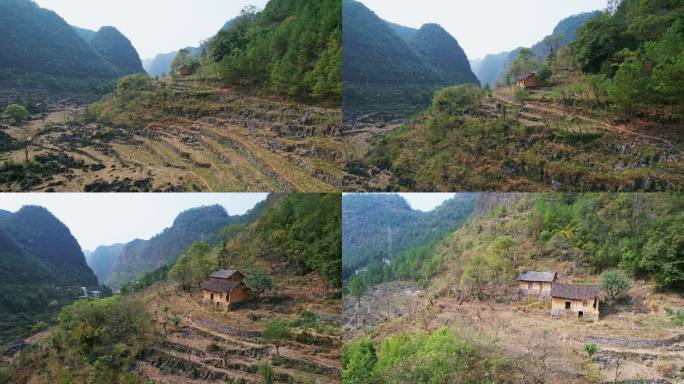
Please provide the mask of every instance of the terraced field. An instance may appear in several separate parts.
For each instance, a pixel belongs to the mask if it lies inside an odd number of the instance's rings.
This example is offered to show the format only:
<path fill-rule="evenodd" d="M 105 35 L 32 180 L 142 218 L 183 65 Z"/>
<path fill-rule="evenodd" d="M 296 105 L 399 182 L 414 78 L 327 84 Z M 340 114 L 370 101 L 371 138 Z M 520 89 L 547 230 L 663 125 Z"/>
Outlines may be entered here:
<path fill-rule="evenodd" d="M 37 191 L 268 191 L 339 191 L 342 174 L 341 140 L 340 136 L 341 114 L 339 110 L 247 95 L 236 90 L 189 82 L 175 82 L 162 87 L 172 95 L 167 104 L 144 105 L 136 102 L 131 108 L 136 117 L 128 124 L 83 123 L 85 107 L 65 102 L 55 105 L 41 117 L 36 116 L 29 124 L 33 137 L 30 153 L 33 164 L 28 171 L 16 169 L 24 159 L 21 129 L 14 127 L 4 127 L 5 144 L 0 146 L 0 191 L 32 190 Z"/>
<path fill-rule="evenodd" d="M 135 369 L 140 376 L 156 383 L 201 383 L 214 382 L 261 383 L 260 366 L 270 365 L 277 383 L 340 383 L 340 349 L 341 345 L 339 301 L 320 293 L 321 281 L 315 277 L 298 281 L 305 285 L 291 286 L 263 299 L 249 303 L 226 312 L 213 310 L 210 306 L 203 304 L 199 292 L 190 294 L 178 292 L 175 287 L 168 285 L 154 286 L 140 295 L 161 322 L 164 318 L 161 308 L 168 307 L 168 316 L 176 316 L 181 319 L 177 328 L 168 327 L 164 336 L 137 361 Z M 278 349 L 262 340 L 261 331 L 266 323 L 276 317 L 296 322 L 301 318 L 303 313 L 315 314 L 317 325 L 312 328 L 310 323 L 292 327 L 293 339 L 283 343 Z M 319 292 L 316 299 L 311 292 Z"/>
<path fill-rule="evenodd" d="M 463 119 L 469 124 L 454 128 L 428 112 L 417 115 L 403 125 L 397 121 L 383 122 L 370 115 L 346 123 L 343 132 L 348 175 L 342 180 L 346 191 L 426 190 L 567 191 L 649 191 L 681 191 L 684 187 L 684 131 L 680 123 L 652 117 L 624 121 L 622 117 L 601 108 L 592 109 L 580 104 L 564 106 L 550 98 L 551 87 L 529 90 L 526 101 L 515 101 L 515 88 L 496 89 L 491 97 L 487 97 Z M 433 139 L 437 133 L 444 135 L 439 140 Z"/>

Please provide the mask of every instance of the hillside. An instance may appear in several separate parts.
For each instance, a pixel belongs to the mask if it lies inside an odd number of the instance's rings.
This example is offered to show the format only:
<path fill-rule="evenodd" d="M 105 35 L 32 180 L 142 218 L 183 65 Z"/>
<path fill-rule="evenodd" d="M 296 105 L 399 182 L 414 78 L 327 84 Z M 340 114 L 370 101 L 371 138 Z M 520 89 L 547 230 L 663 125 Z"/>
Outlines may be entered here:
<path fill-rule="evenodd" d="M 642 8 L 635 2 L 625 0 L 614 14 L 601 13 L 578 30 L 575 42 L 540 60 L 536 59 L 532 50 L 522 48 L 506 75 L 510 78 L 536 70 L 536 84 L 502 86 L 492 91 L 463 85 L 445 88 L 435 94 L 432 106 L 408 123 L 367 126 L 357 132 L 349 131 L 345 138 L 350 149 L 346 169 L 351 175 L 345 179 L 345 190 L 441 191 L 460 190 L 496 191 L 562 191 L 573 192 L 596 191 L 680 191 L 684 188 L 682 152 L 684 148 L 684 137 L 681 129 L 683 100 L 679 79 L 681 68 L 679 58 L 684 50 L 681 44 L 681 5 L 666 3 Z M 638 30 L 648 19 L 660 27 L 652 33 Z M 613 41 L 608 47 L 600 42 Z"/>
<path fill-rule="evenodd" d="M 404 251 L 418 244 L 427 244 L 439 239 L 446 233 L 453 230 L 467 218 L 473 208 L 474 195 L 460 194 L 442 204 L 430 212 L 424 212 L 412 209 L 402 196 L 391 194 L 381 194 L 367 196 L 363 194 L 348 194 L 343 196 L 343 246 L 345 258 L 343 266 L 343 277 L 347 279 L 360 269 L 382 268 L 383 259 L 393 262 L 400 261 L 396 258 Z M 401 267 L 409 269 L 408 265 Z"/>
<path fill-rule="evenodd" d="M 123 244 L 115 244 L 108 246 L 98 246 L 94 251 L 87 253 L 84 251 L 88 265 L 94 272 L 100 282 L 106 282 L 114 265 L 121 254 L 125 245 Z"/>
<path fill-rule="evenodd" d="M 122 77 L 129 74 L 134 73 L 144 72 L 141 60 L 137 52 L 129 40 L 114 27 L 103 27 L 90 39 L 90 43 L 103 59 L 109 63 L 117 71 L 117 77 Z"/>
<path fill-rule="evenodd" d="M 256 12 L 252 9 L 245 9 L 240 17 L 228 23 L 229 28 L 223 29 L 209 41 L 208 58 L 212 64 L 205 67 L 205 75 L 219 78 L 222 82 L 254 87 L 265 92 L 280 94 L 293 98 L 314 100 L 337 101 L 342 93 L 341 63 L 342 57 L 340 36 L 342 19 L 338 0 L 325 0 L 321 1 L 305 0 L 290 1 L 284 0 L 270 0 L 262 12 Z"/>
<path fill-rule="evenodd" d="M 173 52 L 157 54 L 154 58 L 146 60 L 143 64 L 146 72 L 152 77 L 155 77 L 164 75 L 168 75 L 172 73 L 172 64 L 178 53 L 178 51 L 173 51 Z M 196 60 L 200 60 L 203 54 L 207 53 L 211 39 L 211 37 L 201 43 L 200 47 L 185 47 Z M 227 30 L 233 27 L 240 19 L 239 17 L 228 20 L 220 30 Z"/>
<path fill-rule="evenodd" d="M 594 11 L 571 16 L 560 21 L 551 34 L 545 37 L 530 48 L 537 60 L 546 60 L 553 49 L 555 51 L 574 42 L 578 30 L 591 20 L 600 15 L 601 11 Z M 486 56 L 479 65 L 477 70 L 474 70 L 478 78 L 483 85 L 488 84 L 493 88 L 499 84 L 503 84 L 509 67 L 515 60 L 521 48 L 517 48 L 509 52 L 504 52 L 496 54 L 490 54 Z"/>
<path fill-rule="evenodd" d="M 229 216 L 222 206 L 210 206 L 191 209 L 178 215 L 171 226 L 148 240 L 137 239 L 125 244 L 111 268 L 111 273 L 106 280 L 106 284 L 113 288 L 118 288 L 130 280 L 173 262 L 196 241 L 204 241 L 214 245 L 218 240 L 220 230 L 232 224 L 246 222 L 254 218 L 262 208 L 262 203 L 245 215 L 239 216 Z"/>
<path fill-rule="evenodd" d="M 431 278 L 421 283 L 411 279 L 372 284 L 358 297 L 347 293 L 343 307 L 348 321 L 343 329 L 348 342 L 343 352 L 343 379 L 371 375 L 370 383 L 389 376 L 402 381 L 450 376 L 497 377 L 497 382 L 508 383 L 530 382 L 525 378 L 551 383 L 612 382 L 616 375 L 622 380 L 649 379 L 672 383 L 681 381 L 683 324 L 670 310 L 680 308 L 684 286 L 678 260 L 683 248 L 679 228 L 684 206 L 680 195 L 673 194 L 481 194 L 478 199 L 475 210 L 466 223 L 443 237 L 423 261 L 437 258 L 445 261 Z M 624 299 L 613 300 L 603 290 L 600 307 L 601 313 L 598 321 L 550 318 L 550 301 L 518 294 L 516 278 L 522 270 L 556 271 L 559 283 L 599 284 L 601 273 L 616 268 L 626 273 L 630 286 Z M 356 276 L 353 280 L 377 281 L 370 270 Z M 584 343 L 596 343 L 597 353 L 589 356 L 585 350 Z M 460 364 L 453 364 L 453 353 L 464 356 Z M 488 351 L 477 359 L 467 359 L 476 351 Z M 350 281 L 347 288 L 351 291 L 356 282 Z"/>
<path fill-rule="evenodd" d="M 428 104 L 434 90 L 441 86 L 466 82 L 477 83 L 464 52 L 456 40 L 439 26 L 432 24 L 428 24 L 416 30 L 387 22 L 381 19 L 372 11 L 359 2 L 352 0 L 343 0 L 342 4 L 344 28 L 342 32 L 343 50 L 343 63 L 344 93 L 343 108 L 346 121 L 368 114 L 379 114 L 383 119 L 390 120 L 395 117 L 405 117 L 423 108 Z"/>

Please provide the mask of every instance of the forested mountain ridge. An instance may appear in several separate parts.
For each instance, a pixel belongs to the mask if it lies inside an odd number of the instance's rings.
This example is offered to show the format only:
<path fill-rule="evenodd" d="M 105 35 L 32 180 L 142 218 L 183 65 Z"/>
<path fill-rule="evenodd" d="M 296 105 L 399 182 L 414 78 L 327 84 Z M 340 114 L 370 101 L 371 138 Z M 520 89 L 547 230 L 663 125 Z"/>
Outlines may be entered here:
<path fill-rule="evenodd" d="M 471 70 L 469 61 L 466 54 L 459 44 L 457 40 L 452 36 L 438 24 L 425 24 L 415 33 L 411 39 L 411 45 L 419 55 L 441 75 L 444 84 L 459 84 L 463 83 L 480 84 L 477 78 Z"/>
<path fill-rule="evenodd" d="M 59 99 L 65 97 L 86 100 L 94 100 L 112 90 L 118 77 L 131 73 L 143 71 L 138 54 L 127 39 L 112 27 L 105 27 L 97 32 L 69 25 L 55 12 L 41 8 L 33 0 L 5 0 L 0 3 L 0 33 L 3 37 L 0 47 L 0 87 L 7 88 L 8 92 L 0 101 L 0 110 L 10 103 L 35 103 L 40 104 L 44 101 Z"/>
<path fill-rule="evenodd" d="M 141 60 L 137 52 L 129 40 L 120 32 L 114 27 L 103 27 L 90 39 L 90 43 L 105 61 L 111 64 L 113 68 L 117 71 L 117 75 L 120 77 L 133 73 L 144 72 Z"/>
<path fill-rule="evenodd" d="M 472 72 L 467 58 L 457 41 L 438 25 L 427 24 L 417 30 L 388 22 L 382 19 L 361 3 L 354 0 L 342 0 L 344 26 L 342 30 L 344 92 L 343 108 L 347 119 L 370 113 L 381 113 L 393 116 L 406 116 L 423 108 L 428 104 L 434 90 L 442 86 L 466 82 L 477 84 L 477 79 Z"/>
<path fill-rule="evenodd" d="M 343 196 L 343 275 L 345 279 L 353 275 L 358 269 L 382 270 L 383 264 L 389 262 L 398 274 L 402 274 L 411 269 L 420 274 L 423 264 L 410 259 L 415 255 L 408 255 L 405 251 L 414 248 L 429 246 L 464 222 L 472 213 L 478 198 L 476 194 L 459 194 L 443 203 L 429 212 L 424 212 L 412 209 L 404 198 L 395 194 L 379 194 L 375 195 L 357 194 L 348 194 Z"/>
<path fill-rule="evenodd" d="M 15 272 L 8 271 L 9 275 L 2 277 L 14 283 L 41 284 L 52 283 L 63 286 L 76 285 L 97 286 L 97 278 L 85 262 L 85 258 L 77 241 L 71 234 L 68 228 L 48 211 L 43 207 L 27 206 L 13 214 L 0 217 L 0 228 L 8 235 L 27 257 L 27 265 L 33 264 L 40 267 L 36 272 L 37 276 L 33 277 L 31 272 L 22 275 Z M 45 271 L 49 271 L 50 277 L 46 276 Z"/>
<path fill-rule="evenodd" d="M 179 214 L 170 227 L 148 240 L 136 239 L 126 244 L 121 251 L 111 269 L 111 273 L 105 282 L 113 288 L 118 288 L 129 280 L 137 277 L 146 272 L 150 272 L 172 262 L 186 250 L 196 241 L 204 241 L 212 245 L 219 239 L 219 231 L 223 228 L 235 223 L 252 221 L 263 207 L 263 202 L 254 208 L 247 214 L 239 216 L 229 216 L 223 207 L 217 205 L 190 209 Z"/>
<path fill-rule="evenodd" d="M 3 37 L 0 52 L 0 68 L 43 73 L 59 76 L 68 76 L 82 78 L 113 78 L 117 76 L 113 70 L 77 32 L 58 15 L 54 12 L 41 8 L 31 0 L 5 0 L 0 5 L 0 33 Z"/>

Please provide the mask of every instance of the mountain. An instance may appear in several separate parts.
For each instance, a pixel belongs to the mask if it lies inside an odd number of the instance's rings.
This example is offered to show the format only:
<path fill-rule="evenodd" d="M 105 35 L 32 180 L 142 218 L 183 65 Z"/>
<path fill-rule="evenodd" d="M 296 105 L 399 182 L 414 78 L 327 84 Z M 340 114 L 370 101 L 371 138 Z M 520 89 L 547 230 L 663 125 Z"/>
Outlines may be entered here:
<path fill-rule="evenodd" d="M 343 196 L 343 250 L 344 256 L 343 277 L 347 278 L 359 269 L 380 263 L 384 259 L 393 259 L 404 251 L 418 244 L 422 244 L 437 240 L 449 231 L 454 229 L 470 215 L 474 208 L 477 194 L 459 194 L 429 212 L 414 210 L 402 196 L 395 194 L 349 194 Z"/>
<path fill-rule="evenodd" d="M 477 78 L 471 70 L 468 58 L 456 39 L 440 26 L 436 24 L 425 24 L 416 32 L 410 41 L 411 45 L 418 54 L 431 66 L 438 72 L 444 84 L 458 84 L 465 83 L 480 84 Z"/>
<path fill-rule="evenodd" d="M 417 29 L 400 25 L 395 23 L 390 22 L 386 22 L 389 27 L 393 30 L 395 34 L 407 42 L 410 42 L 418 31 Z"/>
<path fill-rule="evenodd" d="M 171 69 L 171 65 L 178 53 L 178 51 L 173 51 L 173 52 L 161 54 L 158 54 L 152 59 L 144 66 L 145 70 L 150 76 L 154 77 L 158 76 L 162 76 L 170 73 Z"/>
<path fill-rule="evenodd" d="M 0 219 L 0 227 L 14 242 L 22 253 L 11 252 L 14 260 L 25 255 L 26 265 L 32 268 L 22 266 L 21 270 L 27 273 L 18 274 L 11 270 L 2 277 L 6 283 L 9 279 L 14 283 L 42 284 L 51 283 L 62 286 L 94 286 L 98 284 L 96 277 L 86 263 L 85 258 L 77 241 L 72 235 L 67 227 L 45 208 L 33 206 L 25 206 L 12 215 L 6 215 Z M 15 249 L 10 245 L 7 249 Z"/>
<path fill-rule="evenodd" d="M 551 34 L 535 44 L 530 48 L 533 52 L 538 60 L 545 60 L 550 53 L 549 48 L 544 41 L 552 37 L 558 37 L 558 47 L 566 46 L 570 44 L 575 40 L 577 32 L 582 26 L 599 15 L 601 11 L 594 11 L 571 16 L 560 21 Z M 501 53 L 488 55 L 484 58 L 475 72 L 478 78 L 483 85 L 488 84 L 493 87 L 499 82 L 503 81 L 509 66 L 516 58 L 522 48 L 516 48 L 515 50 Z"/>
<path fill-rule="evenodd" d="M 27 72 L 35 72 L 52 75 L 82 78 L 114 78 L 118 75 L 97 52 L 68 24 L 58 15 L 54 12 L 41 8 L 31 0 L 2 0 L 0 4 L 0 33 L 3 37 L 0 41 L 0 69 Z"/>
<path fill-rule="evenodd" d="M 114 27 L 107 26 L 102 28 L 91 38 L 90 43 L 100 55 L 104 59 L 116 70 L 119 77 L 122 77 L 128 74 L 142 72 L 144 71 L 140 57 L 128 38 L 127 38 Z"/>
<path fill-rule="evenodd" d="M 478 84 L 477 79 L 471 70 L 466 56 L 456 40 L 441 27 L 435 24 L 426 24 L 418 30 L 391 23 L 381 19 L 372 11 L 359 2 L 352 0 L 342 0 L 343 20 L 342 40 L 344 48 L 343 53 L 343 63 L 344 93 L 343 108 L 347 119 L 364 114 L 380 112 L 386 114 L 405 116 L 418 111 L 429 105 L 434 90 L 444 86 L 467 82 Z"/>
<path fill-rule="evenodd" d="M 265 203 L 261 203 L 244 215 L 236 216 L 229 216 L 223 207 L 218 205 L 195 208 L 185 211 L 178 215 L 171 226 L 148 240 L 137 239 L 125 244 L 112 266 L 106 284 L 114 288 L 118 288 L 128 281 L 141 275 L 146 272 L 150 272 L 169 263 L 174 261 L 196 241 L 205 241 L 213 245 L 218 239 L 219 231 L 223 228 L 232 224 L 248 222 L 254 219 L 263 207 Z"/>
<path fill-rule="evenodd" d="M 89 43 L 90 43 L 93 38 L 97 33 L 96 31 L 88 30 L 90 29 L 81 28 L 76 26 L 72 26 L 72 27 L 82 39 Z"/>
<path fill-rule="evenodd" d="M 125 245 L 123 244 L 116 244 L 108 246 L 99 246 L 93 252 L 85 251 L 84 252 L 88 264 L 95 274 L 99 281 L 103 282 L 107 280 L 115 263 L 121 254 Z"/>

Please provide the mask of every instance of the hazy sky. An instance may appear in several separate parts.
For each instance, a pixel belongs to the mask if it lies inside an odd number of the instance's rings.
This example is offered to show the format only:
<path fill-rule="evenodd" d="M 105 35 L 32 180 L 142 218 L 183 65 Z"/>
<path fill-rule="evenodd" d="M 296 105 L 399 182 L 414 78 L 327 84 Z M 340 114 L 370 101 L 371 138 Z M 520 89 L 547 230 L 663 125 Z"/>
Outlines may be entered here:
<path fill-rule="evenodd" d="M 47 194 L 19 194 L 3 193 L 0 199 L 0 209 L 15 212 L 25 205 L 38 205 L 46 208 L 66 225 L 84 250 L 94 250 L 96 246 L 127 242 L 137 238 L 148 239 L 170 226 L 177 215 L 184 210 L 205 205 L 219 204 L 225 207 L 229 215 L 243 214 L 267 197 L 267 194 L 260 193 L 190 194 L 161 194 L 157 193 L 133 194 L 118 193 L 106 194 L 73 194 L 69 193 Z"/>
<path fill-rule="evenodd" d="M 426 212 L 430 211 L 438 206 L 444 202 L 444 201 L 454 197 L 455 193 L 400 193 L 400 195 L 406 199 L 413 209 L 420 210 Z"/>
<path fill-rule="evenodd" d="M 418 1 L 396 0 L 359 0 L 383 19 L 418 29 L 423 23 L 439 23 L 457 39 L 470 59 L 482 58 L 488 54 L 512 50 L 520 46 L 530 46 L 551 33 L 560 20 L 575 14 L 606 8 L 607 0 L 458 0 L 422 0 Z"/>
<path fill-rule="evenodd" d="M 238 15 L 246 5 L 255 5 L 261 10 L 268 1 L 263 0 L 92 0 L 35 0 L 40 6 L 54 11 L 71 24 L 79 27 L 96 30 L 103 26 L 114 26 L 129 38 L 143 59 L 152 57 L 159 53 L 165 53 L 189 46 L 197 46 L 199 42 L 215 35 L 226 22 Z"/>

